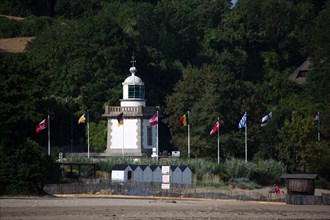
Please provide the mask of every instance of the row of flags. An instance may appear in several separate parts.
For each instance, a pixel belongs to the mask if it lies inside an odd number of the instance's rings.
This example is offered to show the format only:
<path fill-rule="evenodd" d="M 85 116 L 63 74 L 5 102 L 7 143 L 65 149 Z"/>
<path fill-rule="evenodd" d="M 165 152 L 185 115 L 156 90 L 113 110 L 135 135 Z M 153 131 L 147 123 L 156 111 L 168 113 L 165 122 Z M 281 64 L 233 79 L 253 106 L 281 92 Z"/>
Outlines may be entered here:
<path fill-rule="evenodd" d="M 48 123 L 47 119 L 43 119 L 40 123 L 38 123 L 35 130 L 36 130 L 36 133 L 38 133 L 43 130 L 47 128 L 48 127 Z M 78 124 L 84 123 L 88 123 L 88 112 L 85 112 L 78 120 Z"/>
<path fill-rule="evenodd" d="M 37 134 L 38 133 L 48 127 L 48 124 L 47 119 L 43 119 L 40 123 L 37 124 L 36 129 L 35 128 Z M 182 126 L 187 126 L 189 123 L 189 114 L 187 113 L 180 117 L 179 121 L 179 125 Z M 238 127 L 240 129 L 246 127 L 247 117 L 246 111 L 239 122 Z M 267 125 L 272 117 L 272 112 L 271 112 L 264 117 L 263 116 L 261 122 L 262 120 L 261 126 L 263 127 Z M 150 118 L 149 122 L 149 126 L 153 126 L 158 124 L 158 113 L 156 113 Z M 84 123 L 88 123 L 88 112 L 85 112 L 78 120 L 78 124 Z M 210 132 L 210 136 L 211 135 L 217 132 L 219 128 L 220 124 L 220 122 L 219 117 L 217 121 Z M 117 114 L 118 127 L 124 123 L 124 115 L 122 111 L 118 116 Z M 319 112 L 318 112 L 313 115 L 313 122 L 315 122 L 319 121 Z"/>
<path fill-rule="evenodd" d="M 47 128 L 48 126 L 48 124 L 47 119 L 43 119 L 40 123 L 37 124 L 36 129 L 35 129 L 37 133 L 38 133 L 43 130 Z M 150 118 L 149 123 L 150 126 L 153 126 L 158 124 L 158 113 L 156 113 Z M 85 112 L 78 120 L 78 124 L 84 123 L 88 123 L 88 112 Z M 124 115 L 122 111 L 120 114 L 116 116 L 118 123 L 119 124 L 117 124 L 119 128 L 119 126 L 124 124 Z"/>
<path fill-rule="evenodd" d="M 187 126 L 189 123 L 189 114 L 187 113 L 180 117 L 179 121 L 179 125 L 182 126 Z M 270 113 L 262 117 L 261 121 L 261 125 L 262 127 L 267 126 L 269 122 L 272 117 L 272 112 L 270 112 Z M 247 113 L 245 112 L 238 124 L 238 128 L 240 129 L 246 127 L 247 119 Z M 219 128 L 220 124 L 220 122 L 219 117 L 217 121 L 210 132 L 210 136 L 211 135 L 217 132 Z M 318 112 L 313 115 L 313 122 L 319 121 L 319 112 Z"/>
<path fill-rule="evenodd" d="M 50 121 L 49 114 L 47 119 L 43 119 L 40 123 L 38 123 L 35 129 L 37 133 L 47 128 L 48 128 L 48 155 L 50 155 Z M 245 112 L 238 124 L 238 129 L 245 128 L 245 161 L 247 161 L 247 113 Z M 190 148 L 189 115 L 188 111 L 187 114 L 185 114 L 179 118 L 179 126 L 188 126 L 188 159 L 190 156 Z M 88 137 L 88 159 L 89 157 L 90 142 L 89 139 L 89 113 L 87 110 L 78 120 L 78 124 L 87 123 Z M 219 117 L 209 134 L 212 135 L 218 131 L 218 164 L 220 163 L 220 159 L 219 136 L 219 128 L 221 123 Z M 318 112 L 313 115 L 313 122 L 318 122 L 318 139 L 320 142 L 320 113 Z M 149 126 L 158 125 L 158 111 L 149 119 Z M 272 116 L 272 112 L 271 112 L 263 117 L 262 116 L 261 125 L 262 127 L 268 124 Z M 116 118 L 118 122 L 118 127 L 124 124 L 124 114 L 122 111 Z M 157 156 L 158 154 L 158 126 L 157 127 Z M 124 150 L 124 146 L 123 148 L 122 150 Z M 157 159 L 158 161 L 158 156 Z"/>

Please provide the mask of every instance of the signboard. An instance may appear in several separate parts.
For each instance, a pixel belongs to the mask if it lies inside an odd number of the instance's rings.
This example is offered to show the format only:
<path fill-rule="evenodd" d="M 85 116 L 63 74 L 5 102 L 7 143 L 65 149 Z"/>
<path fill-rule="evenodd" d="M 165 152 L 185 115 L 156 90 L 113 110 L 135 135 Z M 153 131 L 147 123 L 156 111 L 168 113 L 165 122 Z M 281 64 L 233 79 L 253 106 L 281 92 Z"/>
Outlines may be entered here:
<path fill-rule="evenodd" d="M 180 157 L 180 151 L 172 151 L 172 156 L 175 157 Z"/>
<path fill-rule="evenodd" d="M 162 189 L 170 189 L 170 184 L 164 183 L 162 183 L 161 186 Z"/>
<path fill-rule="evenodd" d="M 162 175 L 162 183 L 170 183 L 170 175 Z"/>
<path fill-rule="evenodd" d="M 170 166 L 162 166 L 162 172 L 163 176 L 164 174 L 169 175 L 170 173 Z"/>

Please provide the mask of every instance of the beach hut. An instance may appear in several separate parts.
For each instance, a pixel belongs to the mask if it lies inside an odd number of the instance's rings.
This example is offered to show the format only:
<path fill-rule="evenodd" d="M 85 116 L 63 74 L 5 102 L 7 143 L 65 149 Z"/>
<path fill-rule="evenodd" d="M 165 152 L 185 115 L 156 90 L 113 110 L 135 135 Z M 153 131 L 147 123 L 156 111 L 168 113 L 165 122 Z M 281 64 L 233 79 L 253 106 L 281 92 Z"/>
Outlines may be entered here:
<path fill-rule="evenodd" d="M 143 181 L 143 172 L 142 168 L 138 165 L 130 165 L 131 169 L 132 167 L 133 172 L 133 176 L 132 180 L 134 181 L 141 182 Z"/>
<path fill-rule="evenodd" d="M 184 184 L 192 184 L 192 172 L 189 167 L 185 166 L 181 166 L 179 167 L 182 173 L 182 179 L 181 183 Z"/>
<path fill-rule="evenodd" d="M 162 176 L 161 167 L 157 165 L 153 165 L 149 166 L 152 171 L 152 182 L 162 182 Z"/>
<path fill-rule="evenodd" d="M 140 167 L 142 170 L 143 175 L 142 176 L 142 181 L 145 182 L 152 182 L 152 172 L 151 168 L 147 165 L 140 165 Z"/>
<path fill-rule="evenodd" d="M 177 166 L 170 166 L 171 172 L 171 178 L 170 176 L 171 183 L 174 183 L 181 184 L 182 180 L 182 173 L 181 169 Z"/>
<path fill-rule="evenodd" d="M 119 164 L 115 164 L 112 168 L 111 175 L 111 180 L 115 182 L 124 182 L 132 179 L 132 170 L 130 166 L 126 165 Z"/>

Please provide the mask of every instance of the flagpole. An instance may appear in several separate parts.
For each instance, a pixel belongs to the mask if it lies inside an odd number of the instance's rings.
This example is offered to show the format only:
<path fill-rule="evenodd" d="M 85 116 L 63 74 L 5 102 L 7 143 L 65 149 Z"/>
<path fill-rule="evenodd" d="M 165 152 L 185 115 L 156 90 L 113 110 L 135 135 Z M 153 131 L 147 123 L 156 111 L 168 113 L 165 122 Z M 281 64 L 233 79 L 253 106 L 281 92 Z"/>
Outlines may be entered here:
<path fill-rule="evenodd" d="M 245 111 L 246 116 L 245 131 L 245 162 L 247 162 L 247 115 Z"/>
<path fill-rule="evenodd" d="M 218 166 L 220 163 L 220 154 L 219 141 L 219 128 L 220 124 L 219 119 L 218 117 L 218 123 L 217 121 L 218 125 Z"/>
<path fill-rule="evenodd" d="M 157 159 L 157 162 L 159 160 L 158 156 L 159 158 L 159 140 L 158 133 L 159 135 L 158 130 L 158 124 L 160 123 L 157 123 L 157 128 L 156 126 L 157 132 L 157 142 L 156 145 L 157 143 L 156 147 Z M 157 113 L 157 121 L 160 121 L 158 119 L 159 115 L 158 114 L 158 110 Z"/>
<path fill-rule="evenodd" d="M 190 113 L 188 110 L 187 114 L 188 118 L 188 158 L 190 158 L 190 121 L 189 116 L 190 118 Z"/>
<path fill-rule="evenodd" d="M 48 122 L 48 154 L 50 157 L 50 116 L 48 113 L 48 120 L 47 118 Z"/>
<path fill-rule="evenodd" d="M 320 113 L 318 110 L 318 141 L 320 141 Z"/>
<path fill-rule="evenodd" d="M 87 139 L 88 145 L 88 158 L 90 158 L 90 139 L 89 124 L 89 113 L 87 110 L 87 134 L 88 132 L 87 137 L 88 141 Z"/>

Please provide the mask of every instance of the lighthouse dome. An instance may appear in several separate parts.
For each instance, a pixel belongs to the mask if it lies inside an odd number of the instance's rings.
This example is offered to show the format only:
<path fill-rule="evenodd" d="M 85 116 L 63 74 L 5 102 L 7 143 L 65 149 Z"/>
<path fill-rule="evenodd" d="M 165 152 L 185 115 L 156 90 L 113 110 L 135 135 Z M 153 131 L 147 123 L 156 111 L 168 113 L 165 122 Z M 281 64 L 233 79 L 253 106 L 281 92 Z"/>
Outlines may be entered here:
<path fill-rule="evenodd" d="M 136 67 L 132 67 L 131 66 L 130 71 L 132 75 L 126 78 L 123 84 L 132 85 L 144 85 L 143 81 L 139 78 L 140 77 L 135 76 L 135 74 L 137 71 Z"/>

